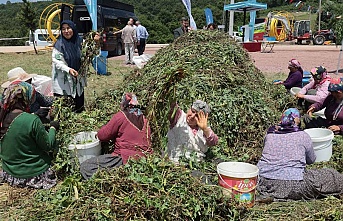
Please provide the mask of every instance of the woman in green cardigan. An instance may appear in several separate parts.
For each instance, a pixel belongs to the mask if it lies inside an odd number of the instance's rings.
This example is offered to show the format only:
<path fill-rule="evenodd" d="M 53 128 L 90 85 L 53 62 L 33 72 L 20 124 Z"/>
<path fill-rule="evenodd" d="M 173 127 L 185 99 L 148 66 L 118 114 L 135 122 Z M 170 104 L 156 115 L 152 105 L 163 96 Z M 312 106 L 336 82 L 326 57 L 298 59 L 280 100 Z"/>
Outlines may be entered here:
<path fill-rule="evenodd" d="M 56 131 L 59 127 L 59 123 L 55 121 L 51 121 L 49 132 L 46 131 L 44 126 L 38 116 L 29 113 L 29 108 L 35 99 L 35 90 L 30 84 L 20 81 L 14 81 L 3 93 L 1 102 L 0 119 L 1 124 L 0 137 L 0 157 L 2 161 L 2 172 L 0 169 L 0 181 L 6 182 L 11 185 L 21 187 L 28 187 L 48 189 L 55 185 L 57 181 L 55 174 L 50 168 L 52 158 L 49 154 L 55 147 L 55 137 Z"/>

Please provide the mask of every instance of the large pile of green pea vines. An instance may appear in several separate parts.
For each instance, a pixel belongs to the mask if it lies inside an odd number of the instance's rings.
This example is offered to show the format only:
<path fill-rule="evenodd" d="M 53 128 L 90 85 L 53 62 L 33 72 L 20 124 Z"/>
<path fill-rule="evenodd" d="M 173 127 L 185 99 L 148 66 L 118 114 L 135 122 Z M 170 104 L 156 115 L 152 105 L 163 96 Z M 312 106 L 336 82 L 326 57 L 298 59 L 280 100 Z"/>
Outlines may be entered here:
<path fill-rule="evenodd" d="M 284 88 L 276 88 L 270 82 L 266 82 L 265 77 L 255 66 L 248 53 L 239 45 L 233 41 L 226 35 L 220 32 L 199 31 L 190 33 L 179 38 L 172 44 L 158 51 L 143 69 L 133 73 L 126 78 L 125 90 L 134 91 L 145 106 L 153 129 L 153 142 L 156 148 L 163 146 L 163 141 L 169 126 L 168 115 L 170 103 L 175 100 L 185 112 L 197 98 L 203 100 L 210 105 L 212 112 L 209 118 L 209 123 L 214 132 L 220 137 L 220 144 L 215 150 L 224 157 L 242 157 L 248 155 L 250 160 L 255 162 L 255 158 L 260 156 L 256 148 L 261 148 L 265 130 L 279 118 L 282 110 L 294 100 L 289 96 L 285 96 L 286 92 Z"/>
<path fill-rule="evenodd" d="M 221 189 L 217 186 L 216 167 L 216 159 L 245 161 L 255 163 L 260 156 L 265 130 L 279 118 L 281 111 L 290 105 L 291 98 L 285 95 L 286 91 L 282 89 L 275 90 L 255 66 L 247 53 L 226 35 L 218 32 L 196 31 L 181 37 L 165 48 L 159 50 L 143 69 L 134 71 L 124 79 L 122 87 L 107 91 L 96 99 L 97 102 L 90 106 L 81 114 L 74 114 L 60 103 L 54 105 L 61 119 L 61 129 L 59 133 L 60 149 L 54 164 L 54 168 L 63 182 L 49 191 L 37 191 L 34 200 L 21 203 L 22 210 L 16 210 L 16 217 L 24 216 L 28 220 L 240 220 L 244 218 L 245 209 L 231 202 L 223 196 Z M 125 91 L 136 93 L 141 105 L 146 107 L 145 113 L 149 118 L 153 136 L 154 155 L 113 170 L 98 173 L 95 178 L 88 181 L 81 181 L 77 166 L 66 148 L 72 134 L 80 131 L 95 130 L 107 122 L 118 109 L 121 96 Z M 161 157 L 159 152 L 166 147 L 166 134 L 169 127 L 167 116 L 171 102 L 176 101 L 185 112 L 196 99 L 204 100 L 211 106 L 212 112 L 209 118 L 209 124 L 220 139 L 220 145 L 210 149 L 204 162 L 199 163 L 190 161 L 178 166 Z M 194 168 L 209 176 L 214 185 L 203 184 L 199 178 L 192 177 L 191 172 Z"/>

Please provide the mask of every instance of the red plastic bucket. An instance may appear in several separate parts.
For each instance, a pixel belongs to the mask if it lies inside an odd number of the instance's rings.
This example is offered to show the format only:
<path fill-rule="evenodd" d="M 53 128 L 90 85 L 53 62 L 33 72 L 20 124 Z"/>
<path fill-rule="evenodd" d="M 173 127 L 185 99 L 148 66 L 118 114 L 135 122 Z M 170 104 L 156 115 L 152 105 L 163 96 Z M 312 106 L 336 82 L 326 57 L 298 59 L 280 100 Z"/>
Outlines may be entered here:
<path fill-rule="evenodd" d="M 253 207 L 255 200 L 255 194 L 257 183 L 257 178 L 259 171 L 258 167 L 254 165 L 246 163 L 240 162 L 223 162 L 217 165 L 219 185 L 224 188 L 223 193 L 230 196 L 239 202 L 244 204 L 248 207 Z"/>

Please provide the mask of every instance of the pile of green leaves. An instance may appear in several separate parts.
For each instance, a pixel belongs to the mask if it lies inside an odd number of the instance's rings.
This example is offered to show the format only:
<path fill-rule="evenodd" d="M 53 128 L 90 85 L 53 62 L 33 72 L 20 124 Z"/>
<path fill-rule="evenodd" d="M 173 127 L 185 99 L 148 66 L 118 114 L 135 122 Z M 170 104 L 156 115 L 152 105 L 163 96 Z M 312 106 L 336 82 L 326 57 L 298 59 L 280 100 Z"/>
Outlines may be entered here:
<path fill-rule="evenodd" d="M 210 106 L 212 111 L 209 118 L 209 124 L 214 131 L 221 139 L 220 150 L 227 157 L 233 154 L 232 150 L 237 150 L 235 157 L 240 157 L 247 153 L 253 158 L 259 154 L 254 153 L 257 147 L 261 148 L 265 130 L 279 118 L 282 110 L 288 105 L 292 105 L 290 96 L 285 96 L 286 92 L 282 87 L 277 89 L 272 84 L 266 81 L 264 76 L 255 66 L 248 53 L 239 45 L 230 39 L 226 34 L 214 31 L 196 31 L 180 37 L 172 44 L 158 51 L 142 70 L 137 70 L 125 79 L 124 87 L 120 90 L 132 91 L 136 93 L 140 101 L 147 109 L 147 113 L 153 133 L 153 144 L 155 148 L 163 148 L 163 141 L 169 127 L 168 115 L 171 103 L 176 100 L 185 113 L 196 99 L 205 100 Z"/>
<path fill-rule="evenodd" d="M 99 172 L 93 179 L 82 183 L 73 177 L 67 178 L 57 189 L 37 192 L 35 201 L 27 202 L 27 205 L 20 205 L 25 208 L 26 220 L 139 220 L 221 220 L 238 219 L 243 210 L 234 209 L 233 204 L 228 198 L 224 197 L 222 191 L 218 185 L 205 185 L 201 183 L 199 179 L 191 176 L 190 170 L 180 166 L 176 166 L 171 162 L 156 156 L 152 156 L 138 161 L 113 170 Z"/>

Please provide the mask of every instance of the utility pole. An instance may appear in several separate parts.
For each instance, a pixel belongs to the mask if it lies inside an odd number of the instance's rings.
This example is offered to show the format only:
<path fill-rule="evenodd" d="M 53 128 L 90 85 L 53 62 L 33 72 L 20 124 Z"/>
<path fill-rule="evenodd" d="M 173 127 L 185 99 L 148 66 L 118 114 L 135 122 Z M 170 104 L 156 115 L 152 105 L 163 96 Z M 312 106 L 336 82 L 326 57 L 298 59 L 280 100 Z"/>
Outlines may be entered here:
<path fill-rule="evenodd" d="M 230 15 L 229 26 L 229 35 L 233 36 L 231 35 L 233 35 L 233 30 L 234 16 L 234 11 L 230 11 Z M 234 0 L 231 0 L 230 3 L 230 4 L 234 4 Z"/>
<path fill-rule="evenodd" d="M 318 16 L 319 21 L 318 22 L 318 31 L 320 31 L 321 27 L 320 28 L 321 24 L 321 0 L 319 0 L 319 7 L 318 11 L 319 15 Z"/>

